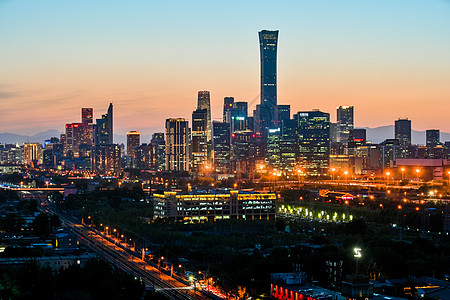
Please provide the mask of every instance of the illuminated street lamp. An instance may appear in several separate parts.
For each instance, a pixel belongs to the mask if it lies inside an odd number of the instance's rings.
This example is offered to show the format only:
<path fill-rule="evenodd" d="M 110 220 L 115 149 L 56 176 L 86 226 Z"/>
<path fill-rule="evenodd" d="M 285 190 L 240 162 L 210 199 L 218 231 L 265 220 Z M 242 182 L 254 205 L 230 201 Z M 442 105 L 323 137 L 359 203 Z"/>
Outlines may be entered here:
<path fill-rule="evenodd" d="M 449 186 L 450 184 L 450 171 L 448 171 L 449 181 Z"/>
<path fill-rule="evenodd" d="M 332 175 L 332 179 L 334 182 L 334 174 L 336 170 L 337 169 L 333 168 L 331 169 Z"/>
<path fill-rule="evenodd" d="M 354 252 L 354 256 L 356 264 L 356 277 L 358 274 L 358 261 L 362 256 L 361 252 L 361 248 L 357 247 L 353 249 Z"/>
<path fill-rule="evenodd" d="M 404 180 L 404 176 L 405 168 L 401 168 L 402 176 L 402 182 Z"/>
<path fill-rule="evenodd" d="M 391 173 L 390 172 L 386 172 L 387 185 L 389 185 L 389 177 Z"/>
<path fill-rule="evenodd" d="M 347 178 L 348 174 L 348 171 L 344 171 L 345 179 L 346 184 L 347 183 L 348 177 Z"/>
<path fill-rule="evenodd" d="M 419 183 L 419 177 L 420 169 L 416 169 L 417 182 Z"/>

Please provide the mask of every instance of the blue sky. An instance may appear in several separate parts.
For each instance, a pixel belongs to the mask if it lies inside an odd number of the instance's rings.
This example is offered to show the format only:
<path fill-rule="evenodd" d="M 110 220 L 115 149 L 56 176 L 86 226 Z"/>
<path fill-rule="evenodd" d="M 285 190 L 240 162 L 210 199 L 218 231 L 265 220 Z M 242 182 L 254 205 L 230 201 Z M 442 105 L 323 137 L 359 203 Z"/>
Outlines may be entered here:
<path fill-rule="evenodd" d="M 333 121 L 337 105 L 354 105 L 356 125 L 371 127 L 390 124 L 398 117 L 410 117 L 416 130 L 435 128 L 450 132 L 447 113 L 450 109 L 450 1 L 437 0 L 341 1 L 51 1 L 0 0 L 0 104 L 0 132 L 27 132 L 50 128 L 62 130 L 64 124 L 79 121 L 81 106 L 93 107 L 96 118 L 104 113 L 110 100 L 115 104 L 116 132 L 138 130 L 148 134 L 163 128 L 165 119 L 171 117 L 190 117 L 196 105 L 196 91 L 211 90 L 213 119 L 220 119 L 223 96 L 233 96 L 257 105 L 259 90 L 259 54 L 257 31 L 264 29 L 280 29 L 278 56 L 278 98 L 280 104 L 291 104 L 292 112 L 317 108 L 331 113 Z"/>

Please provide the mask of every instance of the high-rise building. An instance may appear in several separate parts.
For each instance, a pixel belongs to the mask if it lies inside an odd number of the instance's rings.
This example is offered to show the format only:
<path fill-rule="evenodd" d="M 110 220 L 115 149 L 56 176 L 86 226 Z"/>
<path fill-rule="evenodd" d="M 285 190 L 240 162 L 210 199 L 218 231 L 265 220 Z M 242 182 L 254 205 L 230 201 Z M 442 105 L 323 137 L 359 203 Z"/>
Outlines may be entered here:
<path fill-rule="evenodd" d="M 405 147 L 411 144 L 411 120 L 399 118 L 399 119 L 395 121 L 395 137 L 399 142 L 401 146 Z"/>
<path fill-rule="evenodd" d="M 290 110 L 290 105 L 278 105 L 278 118 L 279 122 L 286 121 L 284 120 L 289 120 L 291 119 Z"/>
<path fill-rule="evenodd" d="M 152 148 L 152 161 L 151 168 L 158 171 L 163 171 L 165 168 L 165 144 L 164 133 L 154 133 L 152 136 L 151 142 Z"/>
<path fill-rule="evenodd" d="M 228 122 L 228 120 L 226 118 L 227 111 L 233 107 L 234 101 L 234 97 L 225 97 L 224 99 L 223 116 L 223 122 Z"/>
<path fill-rule="evenodd" d="M 113 106 L 111 102 L 108 108 L 108 109 L 108 110 L 106 114 L 102 115 L 102 118 L 96 120 L 96 124 L 94 124 L 94 146 L 101 145 L 113 144 Z"/>
<path fill-rule="evenodd" d="M 276 125 L 278 120 L 277 111 L 277 55 L 278 31 L 263 30 L 259 32 L 260 53 L 261 87 L 261 101 L 257 110 L 259 110 L 258 119 L 254 121 L 258 124 L 259 130 L 261 132 L 261 128 L 267 128 Z"/>
<path fill-rule="evenodd" d="M 80 146 L 84 141 L 85 135 L 85 128 L 83 123 L 73 123 L 69 124 L 66 124 L 66 131 L 65 135 L 66 137 L 64 149 L 65 151 L 65 156 L 72 157 L 79 157 L 79 150 Z"/>
<path fill-rule="evenodd" d="M 84 131 L 83 136 L 83 142 L 81 142 L 90 146 L 93 144 L 93 108 L 82 108 L 82 122 Z"/>
<path fill-rule="evenodd" d="M 440 145 L 440 131 L 437 129 L 432 129 L 430 130 L 426 130 L 426 146 L 429 148 L 433 148 L 439 145 Z"/>
<path fill-rule="evenodd" d="M 266 142 L 266 162 L 268 166 L 270 166 L 275 169 L 279 169 L 281 164 L 280 148 L 281 134 L 281 128 L 279 127 L 273 127 L 268 129 L 268 132 Z"/>
<path fill-rule="evenodd" d="M 192 113 L 192 150 L 191 154 L 192 162 L 192 171 L 196 172 L 200 172 L 207 162 L 208 153 L 207 132 L 207 109 L 198 109 Z"/>
<path fill-rule="evenodd" d="M 297 127 L 294 119 L 284 120 L 282 122 L 280 148 L 280 169 L 286 172 L 292 172 L 295 167 L 297 156 L 297 150 L 298 146 L 297 137 Z"/>
<path fill-rule="evenodd" d="M 118 175 L 121 170 L 121 150 L 119 145 L 115 144 L 102 144 L 93 148 L 91 155 L 91 170 L 98 174 L 107 175 Z"/>
<path fill-rule="evenodd" d="M 309 175 L 318 175 L 325 174 L 328 172 L 330 149 L 330 119 L 329 114 L 316 110 L 310 111 L 298 112 L 294 117 L 297 125 L 298 141 L 299 145 L 298 150 L 298 163 L 301 167 L 303 172 Z"/>
<path fill-rule="evenodd" d="M 345 145 L 347 144 L 349 140 L 350 134 L 354 127 L 354 107 L 352 106 L 341 106 L 337 107 L 337 141 Z"/>
<path fill-rule="evenodd" d="M 37 167 L 42 163 L 42 148 L 41 144 L 37 143 L 25 143 L 23 147 L 23 154 L 24 164 L 28 166 Z"/>
<path fill-rule="evenodd" d="M 197 109 L 205 109 L 207 113 L 207 142 L 210 142 L 212 138 L 211 121 L 211 115 L 210 96 L 210 92 L 208 91 L 199 91 L 198 94 L 198 104 Z"/>
<path fill-rule="evenodd" d="M 86 125 L 92 125 L 93 123 L 93 108 L 82 108 L 82 123 Z"/>
<path fill-rule="evenodd" d="M 131 131 L 127 133 L 127 163 L 128 167 L 136 167 L 136 150 L 140 145 L 140 132 L 136 131 Z"/>
<path fill-rule="evenodd" d="M 172 118 L 166 120 L 166 126 L 165 124 L 166 132 L 165 157 L 165 169 L 168 171 L 189 171 L 189 150 L 188 152 L 189 134 L 188 121 L 182 118 L 178 118 L 176 119 Z"/>
<path fill-rule="evenodd" d="M 217 173 L 222 173 L 226 174 L 230 172 L 231 146 L 230 142 L 231 136 L 229 123 L 213 121 L 212 125 L 213 127 L 213 156 L 214 168 Z"/>

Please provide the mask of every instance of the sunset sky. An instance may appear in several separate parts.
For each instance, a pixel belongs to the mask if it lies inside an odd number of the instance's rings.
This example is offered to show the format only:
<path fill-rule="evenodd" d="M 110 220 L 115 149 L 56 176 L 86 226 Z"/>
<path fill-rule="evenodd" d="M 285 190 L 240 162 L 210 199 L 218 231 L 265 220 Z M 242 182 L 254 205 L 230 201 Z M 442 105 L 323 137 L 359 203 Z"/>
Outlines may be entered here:
<path fill-rule="evenodd" d="M 213 120 L 221 120 L 223 97 L 234 96 L 237 101 L 248 101 L 252 111 L 259 102 L 260 82 L 258 30 L 279 29 L 278 62 L 278 104 L 291 104 L 291 112 L 317 108 L 331 114 L 331 120 L 336 121 L 336 106 L 355 105 L 355 126 L 360 127 L 373 127 L 392 124 L 398 117 L 409 117 L 415 130 L 437 128 L 450 133 L 450 0 L 409 0 L 233 1 L 113 1 L 86 0 L 50 1 L 0 0 L 0 132 L 31 134 L 48 129 L 62 130 L 65 123 L 80 122 L 81 107 L 93 107 L 96 119 L 106 112 L 109 102 L 114 104 L 115 132 L 121 134 L 133 129 L 148 134 L 163 130 L 164 120 L 170 117 L 182 117 L 190 119 L 197 102 L 197 90 L 210 90 Z"/>

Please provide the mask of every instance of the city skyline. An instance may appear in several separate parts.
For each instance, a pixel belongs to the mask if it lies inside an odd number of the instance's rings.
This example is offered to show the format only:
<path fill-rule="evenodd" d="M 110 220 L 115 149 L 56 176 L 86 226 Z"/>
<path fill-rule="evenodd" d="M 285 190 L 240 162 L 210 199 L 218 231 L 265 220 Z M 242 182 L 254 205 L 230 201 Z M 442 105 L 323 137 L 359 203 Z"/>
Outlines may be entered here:
<path fill-rule="evenodd" d="M 258 30 L 279 30 L 278 61 L 278 104 L 291 104 L 291 113 L 317 108 L 331 114 L 331 121 L 336 122 L 336 106 L 350 105 L 355 107 L 355 127 L 374 127 L 393 124 L 398 118 L 409 117 L 415 130 L 437 129 L 450 132 L 445 113 L 450 107 L 449 41 L 444 38 L 449 24 L 450 4 L 443 1 L 430 1 L 425 4 L 413 0 L 406 6 L 399 1 L 359 3 L 355 1 L 344 1 L 337 5 L 327 1 L 327 5 L 282 2 L 269 9 L 262 3 L 258 5 L 254 2 L 242 4 L 210 4 L 200 1 L 191 6 L 182 3 L 170 9 L 164 4 L 148 4 L 138 1 L 133 5 L 78 2 L 74 5 L 44 1 L 37 4 L 3 0 L 0 4 L 0 34 L 4 41 L 0 54 L 0 62 L 6 71 L 1 74 L 0 99 L 2 106 L 0 132 L 25 133 L 31 134 L 47 129 L 62 130 L 65 124 L 79 114 L 80 107 L 93 107 L 95 120 L 110 101 L 115 107 L 115 131 L 121 135 L 134 129 L 146 134 L 164 131 L 164 120 L 168 118 L 189 118 L 195 107 L 197 92 L 203 90 L 211 91 L 211 120 L 220 120 L 223 112 L 223 98 L 229 96 L 249 103 L 249 111 L 253 111 L 260 98 L 259 89 L 260 81 Z M 221 22 L 227 13 L 238 19 L 232 22 Z M 240 20 L 246 14 L 254 16 L 254 20 Z M 79 16 L 83 13 L 82 25 Z"/>

